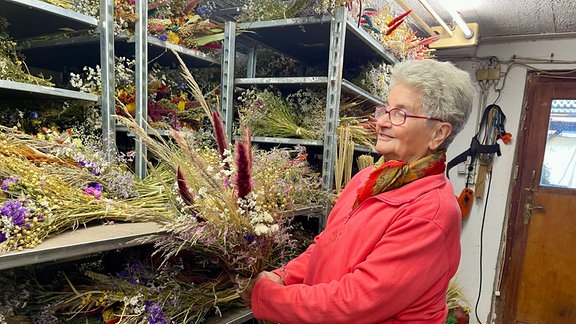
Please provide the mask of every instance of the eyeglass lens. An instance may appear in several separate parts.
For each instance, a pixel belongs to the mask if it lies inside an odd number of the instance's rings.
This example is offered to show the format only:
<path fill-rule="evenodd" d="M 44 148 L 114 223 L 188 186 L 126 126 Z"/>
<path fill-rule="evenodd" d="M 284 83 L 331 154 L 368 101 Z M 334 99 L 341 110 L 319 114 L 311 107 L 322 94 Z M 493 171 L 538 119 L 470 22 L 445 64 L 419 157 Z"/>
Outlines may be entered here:
<path fill-rule="evenodd" d="M 375 110 L 375 116 L 377 120 L 379 118 L 386 114 L 388 114 L 390 119 L 390 122 L 394 125 L 399 126 L 405 123 L 406 117 L 406 113 L 402 110 L 397 108 L 393 108 L 389 110 L 384 106 L 377 106 Z"/>

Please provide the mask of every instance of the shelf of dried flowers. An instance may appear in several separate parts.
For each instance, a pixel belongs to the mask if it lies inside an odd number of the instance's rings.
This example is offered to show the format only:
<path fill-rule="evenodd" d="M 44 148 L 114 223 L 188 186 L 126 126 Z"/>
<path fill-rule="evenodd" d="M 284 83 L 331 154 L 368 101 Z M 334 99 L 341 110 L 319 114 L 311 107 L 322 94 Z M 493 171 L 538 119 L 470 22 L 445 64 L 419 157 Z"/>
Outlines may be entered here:
<path fill-rule="evenodd" d="M 230 135 L 233 131 L 232 119 L 236 112 L 232 98 L 236 87 L 250 88 L 238 100 L 247 105 L 243 108 L 239 108 L 241 115 L 248 112 L 248 118 L 266 120 L 266 118 L 250 116 L 250 107 L 264 101 L 259 99 L 263 95 L 276 103 L 280 101 L 271 94 L 278 90 L 269 90 L 271 85 L 278 89 L 320 89 L 324 91 L 321 100 L 310 101 L 324 103 L 323 111 L 314 111 L 313 115 L 302 117 L 319 121 L 315 124 L 324 126 L 319 138 L 313 133 L 308 134 L 304 128 L 297 125 L 293 127 L 294 135 L 281 137 L 300 137 L 307 140 L 312 140 L 323 148 L 322 165 L 323 189 L 330 191 L 334 188 L 335 168 L 338 151 L 336 138 L 340 130 L 340 113 L 344 106 L 371 106 L 384 103 L 381 98 L 345 79 L 345 71 L 358 70 L 360 66 L 374 62 L 384 62 L 389 65 L 398 62 L 398 58 L 348 16 L 346 7 L 337 7 L 332 14 L 265 21 L 257 21 L 237 24 L 237 29 L 243 32 L 237 35 L 230 32 L 236 30 L 236 23 L 227 22 L 223 53 L 229 53 L 223 57 L 223 81 L 222 101 L 226 130 Z M 305 67 L 312 67 L 307 73 L 312 75 L 285 76 L 279 77 L 265 75 L 261 77 L 256 77 L 254 68 L 255 62 L 253 47 L 263 47 L 271 49 L 295 60 Z M 245 79 L 235 74 L 235 59 L 236 51 L 247 47 L 248 60 L 252 66 L 248 68 Z M 267 134 L 252 140 L 274 143 L 293 143 L 296 139 L 274 139 Z M 367 116 L 355 120 L 344 118 L 346 123 L 353 124 L 359 129 L 370 120 Z M 283 106 L 282 119 L 288 121 L 291 107 L 289 103 Z M 256 90 L 255 86 L 268 89 L 263 92 Z M 371 148 L 366 148 L 364 152 L 372 152 Z M 317 120 L 320 116 L 325 116 L 324 120 Z M 266 123 L 257 120 L 256 124 Z M 261 136 L 255 130 L 254 135 Z M 289 123 L 276 123 L 284 125 Z"/>
<path fill-rule="evenodd" d="M 9 34 L 16 39 L 22 39 L 43 34 L 50 34 L 60 32 L 63 30 L 83 30 L 91 28 L 95 29 L 99 23 L 96 18 L 73 11 L 69 5 L 67 9 L 43 1 L 35 0 L 0 0 L 0 11 L 3 17 L 9 20 L 10 24 L 8 27 Z M 33 17 L 33 23 L 30 22 Z"/>
<path fill-rule="evenodd" d="M 40 1 L 32 0 L 0 0 L 0 7 L 1 16 L 0 21 L 0 38 L 2 45 L 0 49 L 0 93 L 4 99 L 32 98 L 49 99 L 76 99 L 96 102 L 99 97 L 95 95 L 56 87 L 54 82 L 38 73 L 33 74 L 29 72 L 29 67 L 23 60 L 17 49 L 18 42 L 26 38 L 57 32 L 63 29 L 76 30 L 94 30 L 98 24 L 98 19 L 78 13 L 71 10 Z M 34 17 L 34 23 L 30 24 L 30 17 Z"/>
<path fill-rule="evenodd" d="M 391 52 L 387 50 L 368 33 L 347 17 L 347 13 L 344 7 L 338 7 L 333 15 L 294 18 L 269 21 L 261 21 L 238 24 L 238 29 L 245 32 L 239 35 L 239 39 L 246 38 L 286 54 L 310 65 L 317 65 L 322 62 L 326 67 L 329 59 L 329 49 L 331 37 L 331 23 L 342 17 L 342 26 L 346 32 L 343 50 L 343 69 L 349 68 L 358 64 L 371 61 L 386 61 L 390 63 L 399 61 Z"/>
<path fill-rule="evenodd" d="M 313 76 L 311 77 L 272 77 L 250 78 L 235 78 L 235 86 L 242 87 L 249 87 L 255 85 L 263 85 L 267 86 L 271 85 L 284 86 L 289 86 L 293 85 L 300 88 L 305 87 L 327 87 L 328 83 L 328 77 Z M 365 90 L 351 82 L 343 78 L 341 87 L 341 91 L 351 96 L 360 97 L 375 105 L 384 104 L 383 100 Z"/>
<path fill-rule="evenodd" d="M 38 246 L 33 249 L 28 249 L 20 251 L 14 251 L 3 254 L 0 254 L 0 270 L 22 266 L 63 260 L 121 248 L 129 247 L 141 244 L 137 239 L 152 235 L 156 235 L 164 233 L 161 226 L 157 223 L 152 222 L 136 223 L 115 223 L 107 225 L 86 227 L 63 233 L 48 239 Z"/>
<path fill-rule="evenodd" d="M 82 35 L 72 37 L 47 39 L 45 37 L 25 40 L 18 43 L 16 49 L 26 54 L 26 61 L 36 65 L 47 67 L 53 70 L 60 71 L 66 66 L 87 66 L 94 67 L 100 64 L 99 47 L 99 41 L 97 35 Z M 164 41 L 149 35 L 147 39 L 149 56 L 154 63 L 165 66 L 173 66 L 178 63 L 170 51 L 174 50 L 179 53 L 186 64 L 192 67 L 214 67 L 220 64 L 219 58 L 200 51 Z M 114 54 L 118 57 L 134 58 L 134 36 L 120 35 L 114 38 Z"/>

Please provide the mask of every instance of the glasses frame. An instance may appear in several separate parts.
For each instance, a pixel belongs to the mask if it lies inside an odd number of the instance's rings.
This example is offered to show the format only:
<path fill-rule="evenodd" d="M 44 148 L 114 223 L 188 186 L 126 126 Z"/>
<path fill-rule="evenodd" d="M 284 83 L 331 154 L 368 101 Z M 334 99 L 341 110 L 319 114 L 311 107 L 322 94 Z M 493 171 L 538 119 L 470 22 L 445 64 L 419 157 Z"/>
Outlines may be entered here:
<path fill-rule="evenodd" d="M 407 118 L 413 118 L 431 120 L 443 122 L 441 119 L 432 117 L 413 115 L 408 114 L 404 109 L 399 108 L 395 107 L 391 107 L 387 105 L 376 105 L 374 115 L 377 120 L 384 115 L 388 115 L 391 124 L 395 126 L 400 126 L 405 124 Z M 404 117 L 402 123 L 396 123 L 392 122 L 391 112 L 397 111 L 401 112 Z"/>

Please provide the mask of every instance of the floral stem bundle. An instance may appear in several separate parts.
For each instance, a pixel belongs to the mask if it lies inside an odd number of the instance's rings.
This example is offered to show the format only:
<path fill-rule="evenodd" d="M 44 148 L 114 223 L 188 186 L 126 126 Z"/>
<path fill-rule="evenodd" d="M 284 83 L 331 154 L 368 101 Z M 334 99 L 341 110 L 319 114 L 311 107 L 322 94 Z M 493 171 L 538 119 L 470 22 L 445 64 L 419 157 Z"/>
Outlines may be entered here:
<path fill-rule="evenodd" d="M 338 148 L 336 160 L 335 165 L 335 188 L 338 195 L 351 178 L 352 170 L 352 166 L 354 150 L 354 143 L 351 139 L 351 132 L 349 128 L 345 127 L 341 127 L 338 136 Z"/>
<path fill-rule="evenodd" d="M 73 142 L 47 144 L 47 140 L 40 140 L 2 128 L 4 132 L 0 134 L 0 179 L 2 183 L 0 194 L 0 252 L 32 248 L 41 243 L 46 238 L 68 230 L 72 230 L 96 220 L 108 221 L 142 221 L 150 218 L 165 219 L 173 218 L 175 213 L 169 200 L 161 194 L 166 187 L 149 181 L 137 182 L 134 173 L 124 172 L 116 165 L 98 166 L 93 159 L 88 162 L 78 149 L 72 146 Z M 130 183 L 133 191 L 124 195 L 113 191 L 116 186 L 126 185 Z M 57 148 L 62 149 L 61 157 L 47 152 Z M 114 184 L 111 178 L 115 181 L 132 180 Z M 67 156 L 62 152 L 68 152 Z"/>
<path fill-rule="evenodd" d="M 253 88 L 246 91 L 239 99 L 242 103 L 242 107 L 239 108 L 241 123 L 251 130 L 254 135 L 263 136 L 286 138 L 316 139 L 320 136 L 318 132 L 311 130 L 297 122 L 295 114 L 293 110 L 279 92 L 275 92 L 270 89 L 259 89 Z"/>

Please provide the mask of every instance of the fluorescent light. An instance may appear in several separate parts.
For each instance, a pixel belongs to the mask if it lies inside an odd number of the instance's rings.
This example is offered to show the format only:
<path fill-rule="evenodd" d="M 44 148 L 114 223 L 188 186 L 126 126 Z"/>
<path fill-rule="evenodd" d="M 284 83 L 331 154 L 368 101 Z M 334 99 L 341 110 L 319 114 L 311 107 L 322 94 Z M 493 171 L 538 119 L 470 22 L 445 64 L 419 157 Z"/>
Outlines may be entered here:
<path fill-rule="evenodd" d="M 447 25 L 444 21 L 436 12 L 430 5 L 426 0 L 419 0 L 419 1 L 423 7 L 427 10 L 440 25 L 445 31 L 445 32 L 451 36 L 453 36 L 453 32 L 452 31 Z"/>
<path fill-rule="evenodd" d="M 458 12 L 451 7 L 444 5 L 449 14 L 451 15 L 455 23 L 459 26 L 462 31 L 465 38 L 469 39 L 473 37 L 474 35 L 473 31 L 469 28 Z"/>

